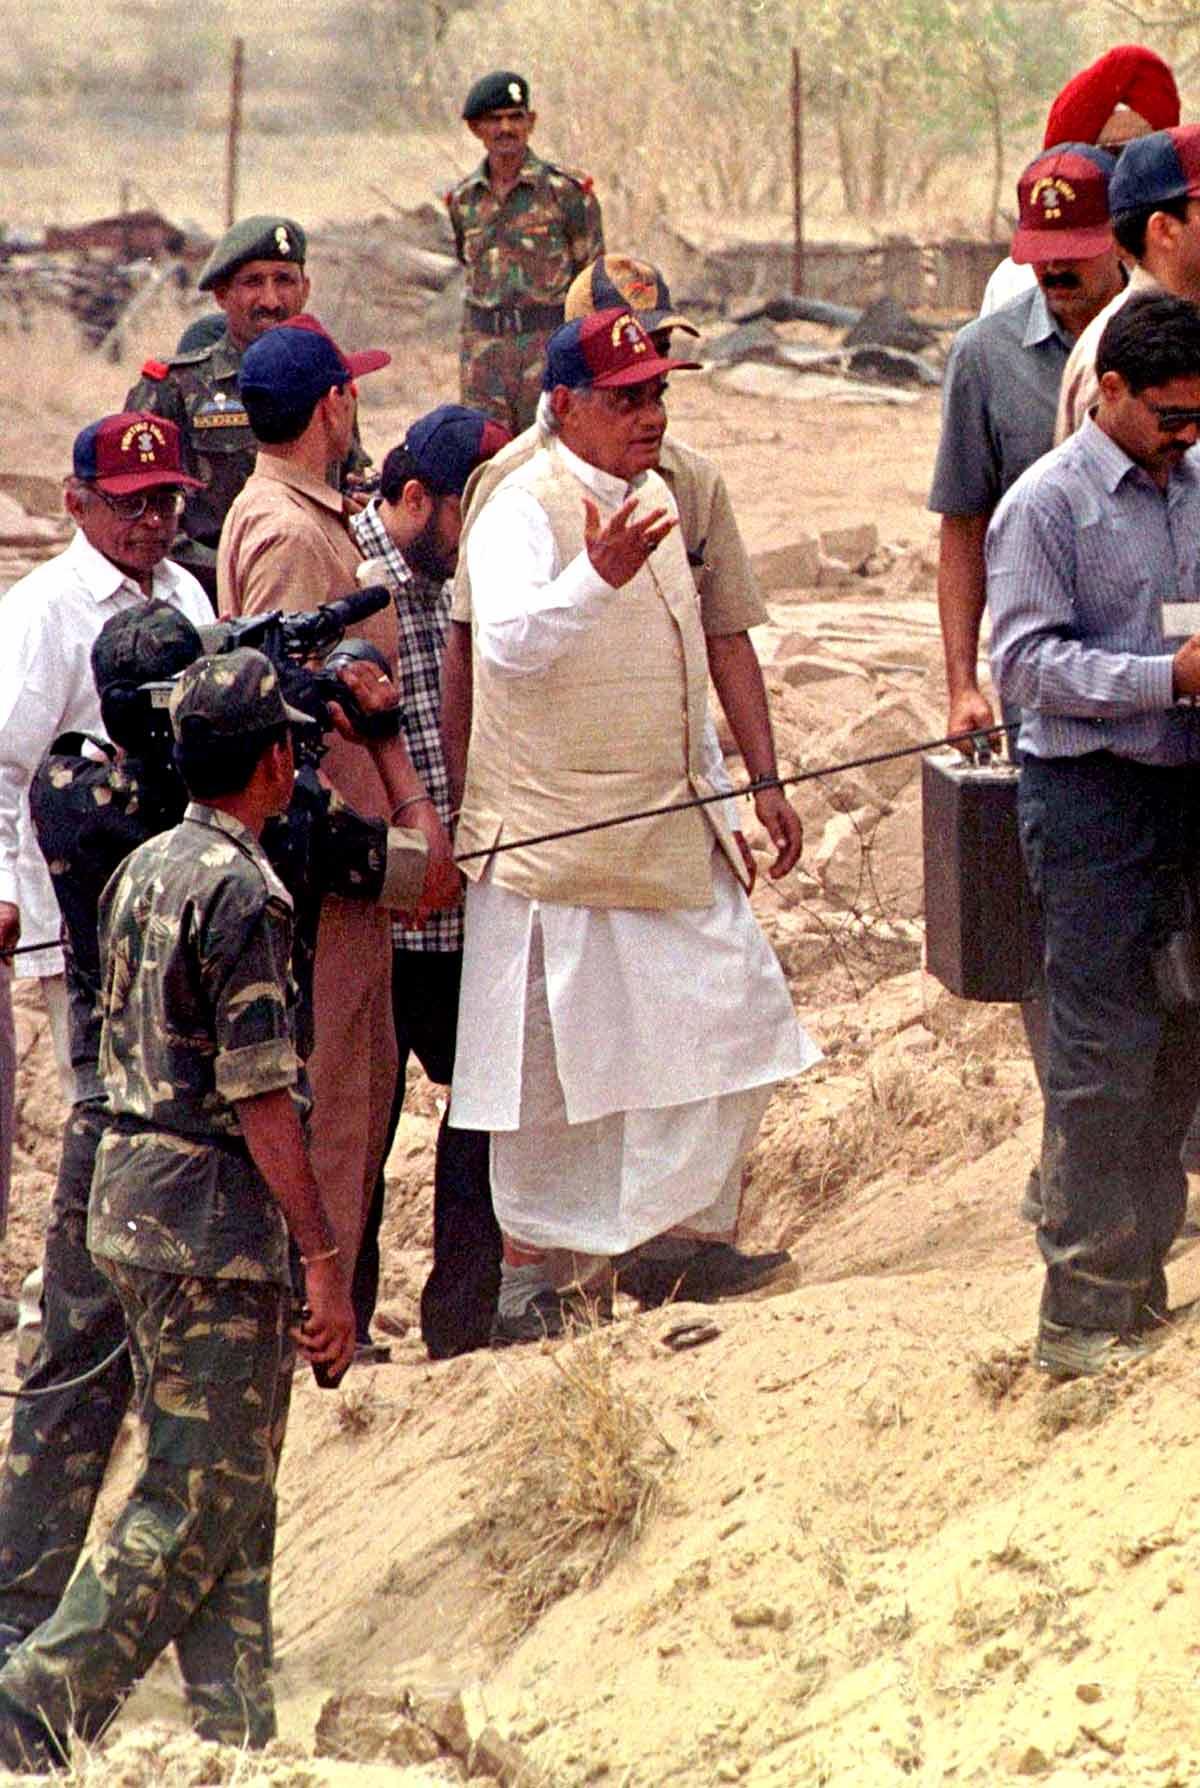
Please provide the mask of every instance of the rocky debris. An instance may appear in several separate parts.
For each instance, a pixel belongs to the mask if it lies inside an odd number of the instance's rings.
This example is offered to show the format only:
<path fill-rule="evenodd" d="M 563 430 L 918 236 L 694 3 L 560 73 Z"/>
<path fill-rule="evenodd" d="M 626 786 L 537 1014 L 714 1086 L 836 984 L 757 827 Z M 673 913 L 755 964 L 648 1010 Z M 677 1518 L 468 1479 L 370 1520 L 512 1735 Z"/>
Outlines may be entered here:
<path fill-rule="evenodd" d="M 357 1691 L 331 1697 L 323 1704 L 314 1733 L 315 1755 L 358 1764 L 382 1763 L 400 1767 L 437 1763 L 452 1770 L 459 1781 L 471 1780 L 479 1788 L 490 1782 L 501 1788 L 538 1788 L 541 1778 L 519 1744 L 488 1723 L 472 1734 L 472 1722 L 464 1695 L 455 1689 L 441 1693 L 401 1688 L 393 1693 Z"/>
<path fill-rule="evenodd" d="M 38 307 L 47 305 L 67 311 L 76 319 L 86 345 L 99 348 L 117 327 L 132 303 L 147 289 L 173 277 L 182 291 L 211 247 L 211 240 L 196 231 L 177 225 L 153 210 L 120 214 L 74 226 L 50 226 L 39 236 L 0 237 L 0 329 L 28 327 Z"/>
<path fill-rule="evenodd" d="M 870 346 L 897 349 L 914 355 L 932 344 L 936 338 L 934 330 L 913 318 L 894 298 L 886 294 L 869 304 L 849 327 L 843 339 L 842 347 L 850 348 Z"/>
<path fill-rule="evenodd" d="M 839 377 L 828 373 L 799 371 L 789 364 L 770 365 L 746 362 L 716 371 L 713 378 L 720 387 L 752 397 L 836 404 L 856 404 L 905 405 L 920 402 L 919 393 L 881 384 L 869 384 L 850 377 Z"/>
<path fill-rule="evenodd" d="M 859 323 L 863 315 L 861 310 L 814 298 L 789 295 L 781 295 L 764 302 L 754 299 L 732 307 L 730 314 L 741 324 L 751 324 L 761 319 L 767 319 L 773 322 L 802 321 L 811 322 L 835 328 L 852 328 Z"/>
<path fill-rule="evenodd" d="M 850 350 L 843 350 L 842 357 L 847 371 L 854 376 L 866 379 L 933 388 L 940 387 L 942 380 L 941 371 L 928 361 L 912 353 L 877 344 L 867 344 Z"/>

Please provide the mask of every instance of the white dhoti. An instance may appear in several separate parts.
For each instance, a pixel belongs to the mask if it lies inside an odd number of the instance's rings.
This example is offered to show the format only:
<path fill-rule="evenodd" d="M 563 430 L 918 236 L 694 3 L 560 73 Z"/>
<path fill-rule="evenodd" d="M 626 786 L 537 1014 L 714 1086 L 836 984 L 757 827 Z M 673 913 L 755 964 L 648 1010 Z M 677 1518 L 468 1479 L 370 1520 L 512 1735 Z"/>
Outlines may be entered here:
<path fill-rule="evenodd" d="M 528 900 L 485 880 L 468 888 L 463 978 L 450 1123 L 492 1132 L 492 1187 L 497 1218 L 504 1233 L 533 1248 L 613 1256 L 681 1225 L 701 1236 L 727 1237 L 735 1228 L 741 1197 L 742 1167 L 775 1082 L 802 1072 L 821 1056 L 796 1019 L 781 970 L 720 852 L 714 854 L 714 901 L 710 907 L 661 912 L 582 908 Z"/>

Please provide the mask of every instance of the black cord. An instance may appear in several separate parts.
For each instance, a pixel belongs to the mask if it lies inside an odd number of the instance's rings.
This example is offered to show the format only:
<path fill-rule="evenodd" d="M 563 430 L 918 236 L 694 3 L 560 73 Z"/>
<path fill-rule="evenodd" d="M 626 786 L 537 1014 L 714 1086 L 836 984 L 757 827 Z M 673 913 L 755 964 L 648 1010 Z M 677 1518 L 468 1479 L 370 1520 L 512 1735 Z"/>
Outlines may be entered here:
<path fill-rule="evenodd" d="M 976 748 L 986 750 L 986 742 L 995 736 L 1017 731 L 1016 725 L 999 722 L 986 728 L 966 731 L 793 774 L 787 777 L 764 777 L 723 793 L 692 797 L 673 804 L 622 814 L 605 820 L 527 837 L 456 855 L 453 861 L 462 863 L 544 843 L 556 841 L 647 819 L 684 811 L 742 796 L 750 796 L 769 788 L 785 788 L 852 770 L 876 765 L 947 746 L 970 742 Z M 0 952 L 0 961 L 31 951 L 60 947 L 60 939 L 20 945 Z"/>
<path fill-rule="evenodd" d="M 100 1376 L 124 1353 L 128 1351 L 128 1339 L 123 1339 L 102 1361 L 85 1372 L 42 1389 L 11 1388 L 0 1386 L 0 1398 L 17 1399 L 25 1398 L 34 1399 L 47 1397 L 76 1388 Z"/>
<path fill-rule="evenodd" d="M 933 750 L 941 747 L 969 742 L 977 748 L 986 748 L 986 741 L 998 734 L 1017 731 L 1017 724 L 998 723 L 985 729 L 976 729 L 793 774 L 787 777 L 765 777 L 723 793 L 694 797 L 668 805 L 624 814 L 599 822 L 591 822 L 456 855 L 454 861 L 461 863 L 531 846 L 573 837 L 641 820 L 700 807 L 740 796 L 751 796 L 765 789 L 787 787 Z"/>

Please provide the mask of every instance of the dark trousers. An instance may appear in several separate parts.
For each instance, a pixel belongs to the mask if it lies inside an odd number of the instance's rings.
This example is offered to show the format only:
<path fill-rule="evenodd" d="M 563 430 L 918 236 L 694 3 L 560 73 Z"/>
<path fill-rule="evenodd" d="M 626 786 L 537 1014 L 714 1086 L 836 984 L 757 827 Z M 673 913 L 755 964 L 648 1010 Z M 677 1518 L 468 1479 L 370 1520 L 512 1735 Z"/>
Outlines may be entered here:
<path fill-rule="evenodd" d="M 436 1145 L 433 1210 L 433 1266 L 421 1296 L 421 1332 L 431 1358 L 446 1358 L 487 1345 L 496 1308 L 500 1274 L 501 1239 L 491 1204 L 488 1133 L 453 1129 L 443 1117 Z M 431 1081 L 446 1086 L 452 1080 L 462 959 L 461 952 L 428 952 L 397 949 L 393 954 L 392 996 L 399 1060 L 397 1086 L 388 1135 L 389 1152 L 402 1107 L 407 1059 L 412 1052 Z M 378 1292 L 380 1231 L 384 1207 L 384 1182 L 382 1170 L 376 1183 L 354 1276 L 352 1295 L 360 1341 L 367 1338 Z"/>
<path fill-rule="evenodd" d="M 1044 922 L 1048 1026 L 1042 1178 L 1044 1213 L 1037 1239 L 1047 1267 L 1042 1311 L 1052 1321 L 1082 1328 L 1122 1331 L 1136 1326 L 1148 1304 L 1162 1305 L 1165 1257 L 1183 1222 L 1188 1188 L 1178 1153 L 1196 1104 L 1200 1073 L 1200 1007 L 1169 1012 L 1156 989 L 1151 959 L 1176 911 L 1181 864 L 1195 861 L 1200 772 L 1147 767 L 1103 752 L 1076 759 L 1025 760 L 1021 778 L 1020 817 L 1023 852 Z"/>
<path fill-rule="evenodd" d="M 130 1400 L 133 1380 L 129 1354 L 122 1352 L 99 1377 L 68 1389 L 54 1389 L 103 1361 L 126 1337 L 125 1313 L 111 1282 L 94 1264 L 86 1246 L 87 1207 L 96 1152 L 106 1119 L 98 1103 L 75 1106 L 68 1116 L 44 1248 L 41 1336 L 23 1389 L 48 1394 L 14 1401 L 9 1447 L 0 1481 L 0 1645 L 25 1635 L 53 1613 L 75 1569 L 112 1448 Z"/>

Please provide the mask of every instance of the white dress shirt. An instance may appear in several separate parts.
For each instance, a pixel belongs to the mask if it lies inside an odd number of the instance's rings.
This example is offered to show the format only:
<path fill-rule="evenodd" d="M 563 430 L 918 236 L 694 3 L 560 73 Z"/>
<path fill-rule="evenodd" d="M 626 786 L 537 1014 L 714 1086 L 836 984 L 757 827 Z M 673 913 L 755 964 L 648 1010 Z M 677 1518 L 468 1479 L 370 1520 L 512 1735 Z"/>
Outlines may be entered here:
<path fill-rule="evenodd" d="M 141 588 L 99 553 L 78 530 L 64 551 L 34 569 L 0 597 L 0 900 L 15 903 L 21 911 L 22 944 L 58 938 L 61 917 L 29 815 L 28 790 L 35 770 L 57 735 L 68 730 L 104 735 L 90 663 L 91 646 L 107 620 L 122 609 L 146 600 Z M 211 623 L 215 617 L 203 588 L 189 572 L 164 560 L 153 574 L 152 597 L 169 602 L 198 627 Z M 62 952 L 55 947 L 15 957 L 15 973 L 26 976 L 62 973 Z"/>

